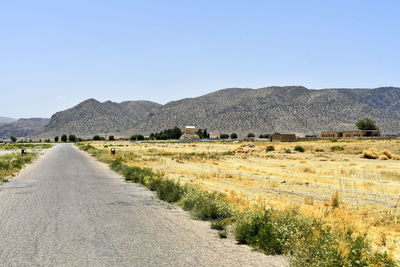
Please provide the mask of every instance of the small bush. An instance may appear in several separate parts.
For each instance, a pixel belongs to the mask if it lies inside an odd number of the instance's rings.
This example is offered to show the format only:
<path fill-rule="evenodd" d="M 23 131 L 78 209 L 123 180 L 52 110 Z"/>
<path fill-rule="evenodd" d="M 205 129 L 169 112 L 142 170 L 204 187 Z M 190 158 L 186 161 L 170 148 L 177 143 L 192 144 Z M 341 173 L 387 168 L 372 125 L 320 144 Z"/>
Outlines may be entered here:
<path fill-rule="evenodd" d="M 284 153 L 291 154 L 292 153 L 290 149 L 284 149 Z"/>
<path fill-rule="evenodd" d="M 186 187 L 185 187 L 178 182 L 168 179 L 161 179 L 157 189 L 157 194 L 160 199 L 165 201 L 169 203 L 174 203 L 179 201 L 185 193 L 186 191 Z"/>
<path fill-rule="evenodd" d="M 342 146 L 333 146 L 330 148 L 332 152 L 341 151 L 345 150 L 344 149 L 344 147 Z"/>
<path fill-rule="evenodd" d="M 301 153 L 305 152 L 305 150 L 302 146 L 298 145 L 296 147 L 295 145 L 294 151 L 301 152 Z"/>
<path fill-rule="evenodd" d="M 220 231 L 218 232 L 218 236 L 221 238 L 227 238 L 227 231 L 225 230 Z"/>
<path fill-rule="evenodd" d="M 283 252 L 283 247 L 280 243 L 277 238 L 277 233 L 275 228 L 270 218 L 271 216 L 270 211 L 266 210 L 262 212 L 254 212 L 246 214 L 238 221 L 235 230 L 235 237 L 238 243 L 243 244 L 247 244 L 251 246 L 255 247 L 269 254 L 279 254 Z"/>
<path fill-rule="evenodd" d="M 275 147 L 273 146 L 267 146 L 266 148 L 266 152 L 268 152 L 275 151 Z"/>
<path fill-rule="evenodd" d="M 322 149 L 315 149 L 316 152 L 324 152 L 324 150 Z"/>
<path fill-rule="evenodd" d="M 228 224 L 228 222 L 227 221 L 223 219 L 218 219 L 220 220 L 216 220 L 211 223 L 211 229 L 218 230 L 225 230 L 225 228 Z"/>
<path fill-rule="evenodd" d="M 183 209 L 191 212 L 195 218 L 202 220 L 215 220 L 228 218 L 234 215 L 230 206 L 221 194 L 205 192 L 195 188 L 190 188 L 182 200 L 181 203 Z"/>

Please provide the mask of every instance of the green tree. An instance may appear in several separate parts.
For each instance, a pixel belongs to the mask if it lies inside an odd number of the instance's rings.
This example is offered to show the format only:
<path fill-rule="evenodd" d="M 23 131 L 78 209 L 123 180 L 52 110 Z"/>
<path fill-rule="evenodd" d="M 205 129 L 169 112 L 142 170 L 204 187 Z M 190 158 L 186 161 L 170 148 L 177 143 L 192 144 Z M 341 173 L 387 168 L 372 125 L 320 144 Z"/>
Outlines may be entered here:
<path fill-rule="evenodd" d="M 101 138 L 99 135 L 95 135 L 94 137 L 93 135 L 93 140 L 97 141 L 102 139 Z"/>
<path fill-rule="evenodd" d="M 356 122 L 356 125 L 359 130 L 377 130 L 379 129 L 377 125 L 376 126 L 376 121 L 373 120 L 369 118 L 365 118 L 365 119 L 360 120 Z"/>
<path fill-rule="evenodd" d="M 58 142 L 59 140 L 59 136 L 55 136 L 54 139 L 55 142 Z"/>
<path fill-rule="evenodd" d="M 221 133 L 220 135 L 220 139 L 228 139 L 229 138 L 229 134 L 227 134 Z"/>
<path fill-rule="evenodd" d="M 139 134 L 135 134 L 137 135 L 133 135 L 129 138 L 132 140 L 144 140 L 145 139 L 143 135 Z"/>
<path fill-rule="evenodd" d="M 61 137 L 61 141 L 63 142 L 67 142 L 68 138 L 66 134 L 63 134 Z"/>
<path fill-rule="evenodd" d="M 247 137 L 250 138 L 254 138 L 255 136 L 255 134 L 253 133 L 248 133 Z"/>
<path fill-rule="evenodd" d="M 69 135 L 68 139 L 70 143 L 71 142 L 76 142 L 77 141 L 77 137 L 74 135 Z"/>
<path fill-rule="evenodd" d="M 239 136 L 235 133 L 233 133 L 230 135 L 231 139 L 237 139 L 238 137 Z"/>
<path fill-rule="evenodd" d="M 116 138 L 112 135 L 110 136 L 109 137 L 109 141 L 114 141 L 115 139 Z"/>
<path fill-rule="evenodd" d="M 175 127 L 171 129 L 166 129 L 163 131 L 159 133 L 158 132 L 154 133 L 151 133 L 150 136 L 151 139 L 161 140 L 174 139 L 179 139 L 182 134 L 182 132 L 179 127 Z"/>
<path fill-rule="evenodd" d="M 18 139 L 14 136 L 11 136 L 10 138 L 13 143 L 15 143 L 17 140 Z"/>

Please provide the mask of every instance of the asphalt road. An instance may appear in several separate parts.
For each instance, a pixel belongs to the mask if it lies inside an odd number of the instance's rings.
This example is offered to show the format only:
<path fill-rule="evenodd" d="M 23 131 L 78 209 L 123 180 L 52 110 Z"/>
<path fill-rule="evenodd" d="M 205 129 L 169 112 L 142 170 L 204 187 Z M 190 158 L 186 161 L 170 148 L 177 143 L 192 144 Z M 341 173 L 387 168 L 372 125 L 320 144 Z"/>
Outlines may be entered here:
<path fill-rule="evenodd" d="M 0 187 L 0 266 L 7 266 L 282 266 L 286 265 L 285 260 L 278 256 L 268 256 L 252 251 L 249 247 L 237 245 L 232 239 L 218 239 L 216 231 L 210 229 L 209 223 L 190 219 L 187 213 L 178 208 L 159 201 L 153 193 L 139 185 L 124 183 L 119 175 L 109 170 L 107 166 L 96 161 L 70 144 L 60 144 L 48 150 L 33 164 L 25 169 L 15 178 Z"/>

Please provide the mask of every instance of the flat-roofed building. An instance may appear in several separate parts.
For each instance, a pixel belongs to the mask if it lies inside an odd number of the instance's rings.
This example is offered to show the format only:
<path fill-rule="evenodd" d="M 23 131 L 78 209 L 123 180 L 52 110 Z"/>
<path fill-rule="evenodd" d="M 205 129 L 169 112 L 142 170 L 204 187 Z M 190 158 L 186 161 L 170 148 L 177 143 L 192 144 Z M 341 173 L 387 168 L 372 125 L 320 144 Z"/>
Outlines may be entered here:
<path fill-rule="evenodd" d="M 379 137 L 380 135 L 380 130 L 354 130 L 350 131 L 322 131 L 321 133 L 321 137 L 324 138 L 353 138 L 372 137 Z"/>

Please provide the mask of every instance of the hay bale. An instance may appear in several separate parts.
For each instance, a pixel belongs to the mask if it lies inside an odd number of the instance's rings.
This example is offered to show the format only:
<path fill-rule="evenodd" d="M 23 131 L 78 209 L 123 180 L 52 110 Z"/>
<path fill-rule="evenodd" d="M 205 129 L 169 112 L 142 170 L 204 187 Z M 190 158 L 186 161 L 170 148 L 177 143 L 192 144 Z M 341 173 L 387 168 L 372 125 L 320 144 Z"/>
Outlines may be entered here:
<path fill-rule="evenodd" d="M 362 152 L 362 156 L 363 158 L 372 159 L 378 159 L 379 157 L 379 155 L 377 151 L 373 149 L 367 149 L 369 150 L 365 150 Z"/>
<path fill-rule="evenodd" d="M 394 156 L 389 150 L 385 149 L 386 150 L 382 150 L 381 153 L 381 154 L 386 156 L 388 159 L 392 159 Z"/>
<path fill-rule="evenodd" d="M 389 160 L 389 157 L 383 154 L 382 153 L 379 157 L 379 160 Z"/>

